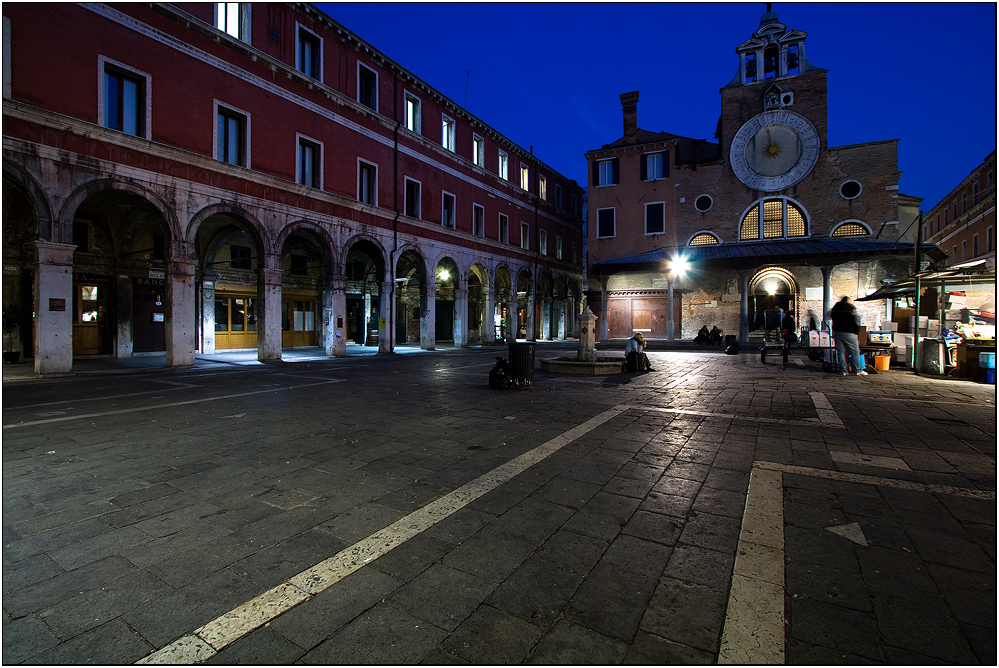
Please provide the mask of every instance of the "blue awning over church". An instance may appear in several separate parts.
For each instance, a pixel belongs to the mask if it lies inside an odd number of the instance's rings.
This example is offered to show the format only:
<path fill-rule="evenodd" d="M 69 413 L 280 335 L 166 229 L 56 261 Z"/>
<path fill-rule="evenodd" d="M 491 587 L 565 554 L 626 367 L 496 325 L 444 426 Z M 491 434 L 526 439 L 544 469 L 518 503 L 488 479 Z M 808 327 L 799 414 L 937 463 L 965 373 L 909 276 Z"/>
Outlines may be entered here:
<path fill-rule="evenodd" d="M 592 266 L 601 274 L 620 269 L 660 264 L 682 254 L 689 262 L 745 266 L 769 262 L 815 265 L 832 265 L 854 260 L 873 259 L 880 257 L 911 257 L 914 252 L 914 243 L 873 241 L 860 239 L 840 238 L 803 239 L 729 243 L 695 246 L 668 247 L 625 257 L 598 261 Z M 942 259 L 947 256 L 936 245 L 924 244 L 921 249 L 929 258 Z"/>

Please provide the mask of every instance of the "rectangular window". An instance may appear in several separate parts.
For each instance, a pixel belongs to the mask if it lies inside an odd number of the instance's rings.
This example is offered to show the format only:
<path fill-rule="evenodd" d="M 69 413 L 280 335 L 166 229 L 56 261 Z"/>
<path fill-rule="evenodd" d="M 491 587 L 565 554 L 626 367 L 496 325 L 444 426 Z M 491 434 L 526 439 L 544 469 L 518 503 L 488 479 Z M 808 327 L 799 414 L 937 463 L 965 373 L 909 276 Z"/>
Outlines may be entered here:
<path fill-rule="evenodd" d="M 242 3 L 234 2 L 216 3 L 216 27 L 220 30 L 237 39 L 245 41 L 244 18 L 246 9 Z"/>
<path fill-rule="evenodd" d="M 521 227 L 521 248 L 525 250 L 529 250 L 529 226 L 527 222 L 522 222 Z"/>
<path fill-rule="evenodd" d="M 449 117 L 442 114 L 442 146 L 446 149 L 453 152 L 455 151 L 455 121 Z"/>
<path fill-rule="evenodd" d="M 140 137 L 145 137 L 145 107 L 146 103 L 145 78 L 109 64 L 105 63 L 104 68 L 105 83 L 104 92 L 104 127 Z"/>
<path fill-rule="evenodd" d="M 597 211 L 597 238 L 609 238 L 615 236 L 615 208 L 608 208 L 606 209 L 601 209 Z"/>
<path fill-rule="evenodd" d="M 764 238 L 779 238 L 784 236 L 783 215 L 783 200 L 768 200 L 763 203 L 763 230 Z"/>
<path fill-rule="evenodd" d="M 967 212 L 967 192 L 963 192 L 962 195 L 962 214 Z"/>
<path fill-rule="evenodd" d="M 505 151 L 499 150 L 498 153 L 498 175 L 504 179 L 508 179 L 508 155 Z"/>
<path fill-rule="evenodd" d="M 308 257 L 303 255 L 296 255 L 294 254 L 289 256 L 289 272 L 294 275 L 301 276 L 308 276 Z"/>
<path fill-rule="evenodd" d="M 577 262 L 577 252 L 578 250 L 576 242 L 572 242 L 571 245 L 571 259 L 572 264 Z"/>
<path fill-rule="evenodd" d="M 358 201 L 377 207 L 377 169 L 375 165 L 361 161 L 359 161 L 358 178 Z"/>
<path fill-rule="evenodd" d="M 563 208 L 563 190 L 560 184 L 556 184 L 555 189 L 555 204 L 559 209 Z"/>
<path fill-rule="evenodd" d="M 619 158 L 611 158 L 613 159 L 599 161 L 593 164 L 596 172 L 595 177 L 596 184 L 599 186 L 613 185 L 619 182 Z"/>
<path fill-rule="evenodd" d="M 452 194 L 444 192 L 442 199 L 442 226 L 453 229 L 455 228 L 455 198 Z"/>
<path fill-rule="evenodd" d="M 521 163 L 520 172 L 520 186 L 523 190 L 528 191 L 529 189 L 529 166 Z"/>
<path fill-rule="evenodd" d="M 986 230 L 986 247 L 985 252 L 991 252 L 994 248 L 994 238 L 993 227 L 989 226 Z"/>
<path fill-rule="evenodd" d="M 661 234 L 665 232 L 665 209 L 663 201 L 655 203 L 647 203 L 645 206 L 645 234 Z"/>
<path fill-rule="evenodd" d="M 298 70 L 307 76 L 316 79 L 321 79 L 321 43 L 318 37 L 303 27 L 299 27 L 297 36 L 298 42 L 297 57 L 296 66 Z"/>
<path fill-rule="evenodd" d="M 480 167 L 484 167 L 484 142 L 483 138 L 477 135 L 473 134 L 472 155 L 473 164 Z"/>
<path fill-rule="evenodd" d="M 644 154 L 641 158 L 641 172 L 640 176 L 642 181 L 652 181 L 662 179 L 668 175 L 665 169 L 666 164 L 665 159 L 665 153 L 659 152 L 660 153 Z"/>
<path fill-rule="evenodd" d="M 540 254 L 547 255 L 547 232 L 544 230 L 539 230 L 539 242 L 538 246 Z"/>
<path fill-rule="evenodd" d="M 377 88 L 377 73 L 373 70 L 358 62 L 358 68 L 357 72 L 358 80 L 358 93 L 357 101 L 361 104 L 375 111 L 378 111 Z"/>
<path fill-rule="evenodd" d="M 407 178 L 405 179 L 405 214 L 410 217 L 417 218 L 421 218 L 421 184 L 417 181 Z"/>
<path fill-rule="evenodd" d="M 300 137 L 298 148 L 298 183 L 313 188 L 321 188 L 321 172 L 320 168 L 321 146 L 316 143 Z"/>
<path fill-rule="evenodd" d="M 243 269 L 248 270 L 252 269 L 252 252 L 250 247 L 235 245 L 230 245 L 230 267 L 237 269 Z"/>
<path fill-rule="evenodd" d="M 575 194 L 572 194 L 570 198 L 570 213 L 575 216 L 575 215 L 579 215 L 577 211 L 577 198 Z"/>
<path fill-rule="evenodd" d="M 218 106 L 217 111 L 216 138 L 216 160 L 239 166 L 248 166 L 245 159 L 246 133 L 246 120 L 243 115 Z"/>
<path fill-rule="evenodd" d="M 405 94 L 405 126 L 407 130 L 417 133 L 421 133 L 422 124 L 421 119 L 421 100 L 407 91 Z"/>
<path fill-rule="evenodd" d="M 547 199 L 546 179 L 543 175 L 539 175 L 538 180 L 538 196 L 542 199 Z"/>
<path fill-rule="evenodd" d="M 563 241 L 561 235 L 556 235 L 555 242 L 555 255 L 556 259 L 561 260 L 563 259 Z"/>
<path fill-rule="evenodd" d="M 973 182 L 973 205 L 979 204 L 980 198 L 980 185 L 978 181 Z"/>
<path fill-rule="evenodd" d="M 967 240 L 961 240 L 961 262 L 965 261 L 967 258 Z"/>
<path fill-rule="evenodd" d="M 972 258 L 978 257 L 979 253 L 979 242 L 978 240 L 979 238 L 977 233 L 972 236 Z"/>
<path fill-rule="evenodd" d="M 485 217 L 484 207 L 473 203 L 472 234 L 476 236 L 484 237 L 484 215 Z"/>
<path fill-rule="evenodd" d="M 508 216 L 499 213 L 499 223 L 498 240 L 502 243 L 509 243 L 509 229 Z"/>

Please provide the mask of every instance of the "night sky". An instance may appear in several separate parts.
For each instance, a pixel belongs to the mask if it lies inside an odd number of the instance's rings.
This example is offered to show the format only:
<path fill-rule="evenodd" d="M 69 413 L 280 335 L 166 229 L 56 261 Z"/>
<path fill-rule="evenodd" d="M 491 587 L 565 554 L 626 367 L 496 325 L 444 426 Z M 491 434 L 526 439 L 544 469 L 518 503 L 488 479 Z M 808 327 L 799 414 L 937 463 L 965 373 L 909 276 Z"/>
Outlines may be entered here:
<path fill-rule="evenodd" d="M 623 136 L 619 93 L 640 90 L 638 120 L 640 128 L 712 140 L 720 113 L 720 90 L 738 73 L 737 46 L 751 37 L 766 6 L 756 2 L 683 4 L 565 3 L 316 3 L 329 16 L 525 149 L 533 144 L 535 155 L 559 172 L 587 186 L 585 153 Z M 775 3 L 773 8 L 787 27 L 809 33 L 804 52 L 814 66 L 827 69 L 829 145 L 836 146 L 899 138 L 900 192 L 925 199 L 920 207 L 926 212 L 942 199 L 996 147 L 996 3 Z"/>

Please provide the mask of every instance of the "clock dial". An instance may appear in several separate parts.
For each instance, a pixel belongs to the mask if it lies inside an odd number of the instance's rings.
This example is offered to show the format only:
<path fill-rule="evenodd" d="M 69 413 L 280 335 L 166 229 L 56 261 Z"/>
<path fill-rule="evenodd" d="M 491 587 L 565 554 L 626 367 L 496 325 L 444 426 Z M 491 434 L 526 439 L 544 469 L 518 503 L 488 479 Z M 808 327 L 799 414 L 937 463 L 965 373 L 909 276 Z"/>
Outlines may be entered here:
<path fill-rule="evenodd" d="M 794 112 L 781 110 L 766 112 L 747 121 L 736 134 L 730 148 L 730 162 L 737 177 L 746 185 L 757 190 L 773 192 L 787 188 L 798 182 L 809 173 L 817 160 L 819 148 L 818 136 L 813 125 L 804 117 Z"/>

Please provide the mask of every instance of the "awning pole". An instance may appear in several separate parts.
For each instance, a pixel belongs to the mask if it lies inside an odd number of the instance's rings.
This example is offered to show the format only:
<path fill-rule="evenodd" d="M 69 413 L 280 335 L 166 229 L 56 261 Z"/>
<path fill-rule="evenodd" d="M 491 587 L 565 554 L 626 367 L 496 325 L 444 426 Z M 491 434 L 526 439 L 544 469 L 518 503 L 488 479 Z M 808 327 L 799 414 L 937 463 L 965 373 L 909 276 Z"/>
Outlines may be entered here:
<path fill-rule="evenodd" d="M 919 375 L 919 333 L 920 311 L 920 293 L 921 289 L 920 280 L 920 266 L 922 226 L 921 223 L 923 214 L 921 210 L 917 219 L 916 234 L 914 246 L 914 267 L 913 272 L 915 275 L 915 313 L 913 339 L 913 354 L 912 365 L 914 374 Z"/>

